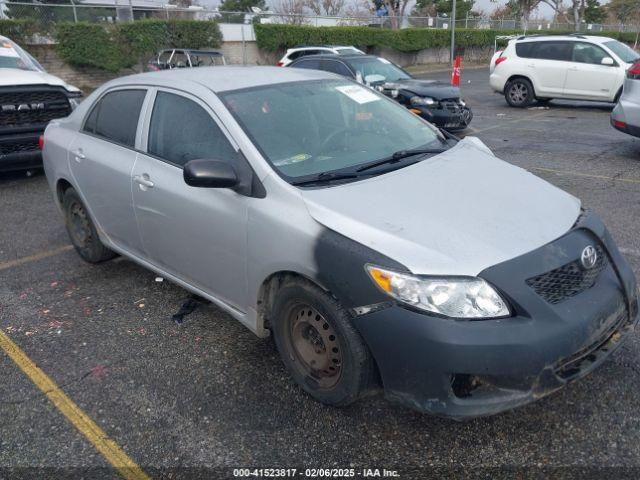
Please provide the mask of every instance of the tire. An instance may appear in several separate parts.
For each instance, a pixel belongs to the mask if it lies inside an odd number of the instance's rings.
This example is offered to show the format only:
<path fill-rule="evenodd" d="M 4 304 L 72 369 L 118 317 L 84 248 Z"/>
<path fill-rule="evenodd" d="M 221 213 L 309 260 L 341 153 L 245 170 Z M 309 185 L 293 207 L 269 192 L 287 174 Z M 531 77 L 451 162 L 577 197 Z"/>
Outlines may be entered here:
<path fill-rule="evenodd" d="M 311 283 L 302 279 L 287 279 L 277 292 L 270 318 L 275 343 L 285 366 L 298 385 L 315 399 L 324 404 L 336 406 L 347 406 L 369 392 L 376 382 L 377 377 L 375 364 L 367 347 L 359 334 L 352 325 L 350 316 L 337 300 Z"/>
<path fill-rule="evenodd" d="M 69 188 L 64 192 L 63 199 L 63 210 L 65 218 L 65 225 L 71 241 L 75 249 L 82 259 L 92 264 L 99 263 L 114 258 L 116 254 L 103 245 L 99 238 L 96 228 L 79 196 L 74 188 Z"/>
<path fill-rule="evenodd" d="M 535 93 L 531 82 L 525 78 L 517 78 L 510 81 L 505 88 L 505 98 L 508 104 L 513 107 L 520 108 L 528 107 L 535 100 Z"/>

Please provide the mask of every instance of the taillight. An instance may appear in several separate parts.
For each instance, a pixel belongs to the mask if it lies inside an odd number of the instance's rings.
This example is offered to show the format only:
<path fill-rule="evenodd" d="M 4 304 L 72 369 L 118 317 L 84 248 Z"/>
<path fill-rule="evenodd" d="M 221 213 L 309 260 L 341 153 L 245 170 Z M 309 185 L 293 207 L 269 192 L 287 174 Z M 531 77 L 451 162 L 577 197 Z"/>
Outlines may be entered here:
<path fill-rule="evenodd" d="M 40 150 L 42 151 L 44 147 L 44 135 L 40 135 L 39 138 L 38 142 Z"/>
<path fill-rule="evenodd" d="M 640 79 L 640 61 L 638 61 L 628 69 L 627 73 L 627 77 L 631 79 Z"/>
<path fill-rule="evenodd" d="M 278 61 L 276 65 L 276 66 L 280 67 L 284 66 L 284 62 L 282 61 Z"/>
<path fill-rule="evenodd" d="M 618 120 L 614 120 L 613 123 L 614 127 L 621 129 L 626 129 L 627 127 L 627 123 Z"/>
<path fill-rule="evenodd" d="M 503 62 L 508 58 L 506 57 L 501 57 L 503 56 L 499 57 L 495 60 L 495 66 L 496 66 Z"/>

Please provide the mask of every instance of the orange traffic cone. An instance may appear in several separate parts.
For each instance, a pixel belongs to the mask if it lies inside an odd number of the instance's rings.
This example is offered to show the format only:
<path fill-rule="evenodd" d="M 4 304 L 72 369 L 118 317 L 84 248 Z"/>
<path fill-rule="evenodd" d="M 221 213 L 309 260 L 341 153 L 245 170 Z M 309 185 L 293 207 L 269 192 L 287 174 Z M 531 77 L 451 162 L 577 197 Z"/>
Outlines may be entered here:
<path fill-rule="evenodd" d="M 460 86 L 461 70 L 461 58 L 458 54 L 455 59 L 455 63 L 452 74 L 451 78 L 451 82 L 453 86 L 457 86 L 458 87 Z"/>

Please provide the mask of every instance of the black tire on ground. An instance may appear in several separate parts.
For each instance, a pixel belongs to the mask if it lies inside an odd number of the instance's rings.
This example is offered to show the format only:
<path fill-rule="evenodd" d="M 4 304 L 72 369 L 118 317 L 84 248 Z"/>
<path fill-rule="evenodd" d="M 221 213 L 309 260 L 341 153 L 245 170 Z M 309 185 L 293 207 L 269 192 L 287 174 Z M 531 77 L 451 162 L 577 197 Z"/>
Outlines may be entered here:
<path fill-rule="evenodd" d="M 76 191 L 72 188 L 68 188 L 64 193 L 63 198 L 63 210 L 65 218 L 65 223 L 68 234 L 74 247 L 82 259 L 90 263 L 99 263 L 114 258 L 116 254 L 103 245 L 99 238 L 95 227 L 86 209 Z"/>
<path fill-rule="evenodd" d="M 516 78 L 510 81 L 505 88 L 505 99 L 510 106 L 520 108 L 524 108 L 530 105 L 535 99 L 535 93 L 532 84 L 528 79 L 520 77 L 521 78 Z"/>
<path fill-rule="evenodd" d="M 287 369 L 295 381 L 315 399 L 325 404 L 337 406 L 344 406 L 352 403 L 370 391 L 376 385 L 377 373 L 375 365 L 367 346 L 352 324 L 350 316 L 335 298 L 304 279 L 292 278 L 285 281 L 277 293 L 270 317 L 274 339 L 281 357 Z"/>

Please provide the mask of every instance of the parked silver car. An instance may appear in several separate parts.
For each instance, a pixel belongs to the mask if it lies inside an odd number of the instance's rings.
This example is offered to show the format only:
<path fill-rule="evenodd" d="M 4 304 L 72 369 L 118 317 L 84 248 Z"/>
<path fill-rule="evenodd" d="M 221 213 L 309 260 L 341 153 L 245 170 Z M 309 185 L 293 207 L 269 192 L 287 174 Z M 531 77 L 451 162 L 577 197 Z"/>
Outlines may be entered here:
<path fill-rule="evenodd" d="M 611 122 L 614 128 L 633 136 L 640 137 L 640 61 L 637 61 L 627 72 L 622 94 L 611 115 Z"/>
<path fill-rule="evenodd" d="M 457 142 L 387 97 L 342 77 L 319 71 L 262 67 L 221 67 L 149 73 L 121 78 L 99 88 L 66 119 L 53 122 L 46 130 L 43 149 L 47 177 L 75 248 L 85 261 L 100 262 L 120 253 L 223 308 L 260 337 L 272 336 L 294 381 L 321 402 L 343 406 L 382 386 L 388 397 L 423 411 L 456 417 L 490 414 L 535 400 L 592 371 L 621 343 L 637 322 L 636 279 L 597 215 L 582 211 L 579 200 L 531 174 L 496 158 L 482 142 L 472 137 Z"/>

